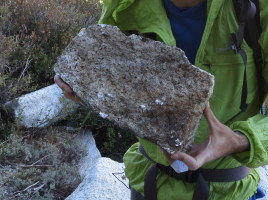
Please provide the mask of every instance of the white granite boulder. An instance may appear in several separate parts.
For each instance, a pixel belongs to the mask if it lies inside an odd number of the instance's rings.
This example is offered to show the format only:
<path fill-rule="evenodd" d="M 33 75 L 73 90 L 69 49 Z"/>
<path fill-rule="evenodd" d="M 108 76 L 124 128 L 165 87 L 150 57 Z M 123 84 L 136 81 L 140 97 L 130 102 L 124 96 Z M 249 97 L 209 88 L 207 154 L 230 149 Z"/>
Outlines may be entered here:
<path fill-rule="evenodd" d="M 99 158 L 101 158 L 101 155 L 97 147 L 96 146 L 95 139 L 94 139 L 91 131 L 89 130 L 83 130 L 75 139 L 78 143 L 85 146 L 86 150 L 86 156 L 81 159 L 79 163 L 79 172 L 82 177 L 84 177 L 88 174 L 92 167 L 95 167 L 96 163 L 97 163 Z"/>
<path fill-rule="evenodd" d="M 108 158 L 101 158 L 97 160 L 97 161 L 95 166 L 90 168 L 87 175 L 85 176 L 83 181 L 78 187 L 71 195 L 66 198 L 66 200 L 126 200 L 130 199 L 130 191 L 128 188 L 128 182 L 124 175 L 124 164 L 116 162 Z"/>
<path fill-rule="evenodd" d="M 268 166 L 266 165 L 267 166 L 263 166 L 258 168 L 259 170 L 260 178 L 260 182 L 259 186 L 265 191 L 266 195 L 266 196 L 258 200 L 268 200 Z"/>
<path fill-rule="evenodd" d="M 19 126 L 23 126 L 28 128 L 31 127 L 44 127 L 50 125 L 55 122 L 65 118 L 69 114 L 75 111 L 78 105 L 65 98 L 61 89 L 55 84 L 50 86 L 49 86 L 33 92 L 20 97 L 8 102 L 4 105 L 14 116 L 16 121 Z"/>
<path fill-rule="evenodd" d="M 84 179 L 77 188 L 71 195 L 66 198 L 66 200 L 126 200 L 130 199 L 130 192 L 128 188 L 128 181 L 124 174 L 124 164 L 114 161 L 109 158 L 100 157 L 100 154 L 95 144 L 95 142 L 90 131 L 86 131 L 80 134 L 77 139 L 81 144 L 85 144 L 88 152 L 86 156 L 81 160 L 80 164 L 80 168 L 79 172 Z"/>

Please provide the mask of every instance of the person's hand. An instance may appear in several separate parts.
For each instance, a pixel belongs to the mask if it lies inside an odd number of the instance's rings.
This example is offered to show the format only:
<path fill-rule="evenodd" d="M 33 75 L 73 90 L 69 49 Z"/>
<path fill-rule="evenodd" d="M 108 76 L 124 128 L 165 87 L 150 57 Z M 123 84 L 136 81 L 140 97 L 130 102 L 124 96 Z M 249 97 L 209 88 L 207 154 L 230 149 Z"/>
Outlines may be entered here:
<path fill-rule="evenodd" d="M 175 160 L 180 160 L 184 162 L 188 166 L 190 170 L 195 170 L 199 168 L 206 163 L 231 154 L 240 152 L 245 151 L 249 149 L 249 142 L 246 136 L 240 133 L 232 131 L 231 129 L 220 122 L 213 113 L 208 104 L 205 109 L 203 114 L 206 119 L 208 123 L 209 129 L 209 136 L 207 140 L 201 143 L 193 145 L 191 151 L 188 153 L 178 152 L 172 155 L 170 155 L 164 151 L 164 155 L 165 155 L 169 163 L 171 163 Z"/>
<path fill-rule="evenodd" d="M 55 75 L 54 78 L 54 82 L 61 88 L 63 92 L 65 97 L 73 101 L 78 103 L 82 101 L 77 97 L 77 96 L 70 86 L 61 79 L 59 75 Z"/>

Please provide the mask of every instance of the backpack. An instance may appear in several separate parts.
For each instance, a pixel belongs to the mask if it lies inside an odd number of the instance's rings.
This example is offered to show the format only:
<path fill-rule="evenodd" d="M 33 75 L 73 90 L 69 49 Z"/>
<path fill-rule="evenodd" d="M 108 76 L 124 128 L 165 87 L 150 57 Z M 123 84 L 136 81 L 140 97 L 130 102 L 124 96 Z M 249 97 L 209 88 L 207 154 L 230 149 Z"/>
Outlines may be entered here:
<path fill-rule="evenodd" d="M 240 109 L 245 111 L 248 106 L 246 102 L 247 96 L 247 89 L 246 72 L 247 56 L 245 51 L 240 47 L 244 38 L 247 43 L 253 50 L 254 61 L 256 66 L 260 99 L 260 106 L 263 102 L 265 94 L 264 93 L 264 89 L 262 73 L 263 61 L 261 49 L 260 45 L 258 41 L 261 31 L 260 21 L 260 17 L 259 0 L 233 0 L 233 3 L 236 15 L 238 21 L 239 27 L 237 34 L 233 33 L 231 35 L 231 39 L 233 43 L 232 48 L 235 53 L 239 53 L 241 56 L 245 65 L 244 78 L 242 90 L 241 102 Z"/>

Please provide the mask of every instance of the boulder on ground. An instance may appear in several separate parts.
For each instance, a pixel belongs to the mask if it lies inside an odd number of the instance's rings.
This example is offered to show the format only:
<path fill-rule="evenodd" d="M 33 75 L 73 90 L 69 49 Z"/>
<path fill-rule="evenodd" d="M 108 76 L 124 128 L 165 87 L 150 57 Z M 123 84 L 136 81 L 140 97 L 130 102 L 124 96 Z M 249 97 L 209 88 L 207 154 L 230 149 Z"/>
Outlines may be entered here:
<path fill-rule="evenodd" d="M 78 108 L 78 104 L 76 104 L 65 98 L 61 89 L 55 84 L 50 86 L 49 86 L 17 98 L 3 105 L 14 115 L 16 121 L 19 126 L 23 126 L 28 128 L 33 127 L 45 127 L 50 125 L 53 123 L 63 119 L 69 114 L 73 112 Z"/>
<path fill-rule="evenodd" d="M 260 181 L 259 186 L 260 187 L 263 189 L 266 194 L 266 196 L 258 200 L 268 200 L 268 165 L 264 166 L 262 166 L 258 168 L 260 177 Z"/>
<path fill-rule="evenodd" d="M 108 158 L 98 158 L 96 162 L 95 166 L 91 167 L 86 176 L 85 176 L 83 181 L 78 187 L 71 195 L 66 198 L 66 200 L 125 200 L 130 199 L 130 191 L 128 188 L 128 181 L 124 174 L 124 163 L 119 163 Z"/>

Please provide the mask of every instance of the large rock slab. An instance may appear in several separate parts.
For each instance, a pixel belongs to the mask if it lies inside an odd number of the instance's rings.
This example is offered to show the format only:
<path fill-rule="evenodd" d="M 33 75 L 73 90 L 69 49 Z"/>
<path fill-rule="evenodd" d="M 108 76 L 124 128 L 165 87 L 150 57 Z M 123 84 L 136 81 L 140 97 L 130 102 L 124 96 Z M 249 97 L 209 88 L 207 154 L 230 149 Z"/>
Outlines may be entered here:
<path fill-rule="evenodd" d="M 262 166 L 258 168 L 259 170 L 260 180 L 259 187 L 261 187 L 264 191 L 266 193 L 265 197 L 258 199 L 261 200 L 268 200 L 268 165 L 264 166 Z"/>
<path fill-rule="evenodd" d="M 13 114 L 16 121 L 19 126 L 23 126 L 28 128 L 33 127 L 45 127 L 51 125 L 51 124 L 63 119 L 69 114 L 75 112 L 79 105 L 65 98 L 61 89 L 55 84 L 54 84 L 41 89 L 22 96 L 15 99 L 4 104 L 5 107 Z"/>
<path fill-rule="evenodd" d="M 79 185 L 66 199 L 67 200 L 123 200 L 130 199 L 130 192 L 128 186 L 128 180 L 125 176 L 124 171 L 124 164 L 114 161 L 109 158 L 102 157 L 98 149 L 97 149 L 95 141 L 91 131 L 89 130 L 83 130 L 73 139 L 77 142 L 85 147 L 87 154 L 79 161 L 79 174 L 83 177 L 83 181 Z"/>
<path fill-rule="evenodd" d="M 82 130 L 80 134 L 76 136 L 75 141 L 82 145 L 84 145 L 87 152 L 85 157 L 82 158 L 79 163 L 79 174 L 83 177 L 87 176 L 87 174 L 90 174 L 90 171 L 93 166 L 93 169 L 96 165 L 96 162 L 98 162 L 98 159 L 101 158 L 101 154 L 96 145 L 95 140 L 90 130 Z"/>
<path fill-rule="evenodd" d="M 128 181 L 124 175 L 124 164 L 114 161 L 108 158 L 100 158 L 96 160 L 96 165 L 88 170 L 88 172 L 83 181 L 71 195 L 66 198 L 66 200 L 126 200 L 130 199 L 130 191 L 128 187 Z"/>
<path fill-rule="evenodd" d="M 138 136 L 149 140 L 159 145 L 171 153 L 173 153 L 178 150 L 183 151 L 189 150 L 193 141 L 195 132 L 205 106 L 212 93 L 214 81 L 213 76 L 190 64 L 183 51 L 175 47 L 169 46 L 159 42 L 144 38 L 135 35 L 127 36 L 120 32 L 118 28 L 106 25 L 94 25 L 80 32 L 73 40 L 58 59 L 55 65 L 55 72 L 61 76 L 64 81 L 68 83 L 82 100 L 101 116 L 116 123 L 120 127 L 129 130 Z"/>

